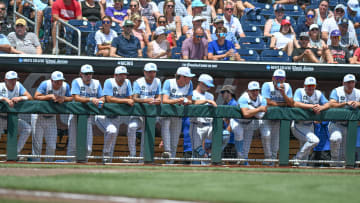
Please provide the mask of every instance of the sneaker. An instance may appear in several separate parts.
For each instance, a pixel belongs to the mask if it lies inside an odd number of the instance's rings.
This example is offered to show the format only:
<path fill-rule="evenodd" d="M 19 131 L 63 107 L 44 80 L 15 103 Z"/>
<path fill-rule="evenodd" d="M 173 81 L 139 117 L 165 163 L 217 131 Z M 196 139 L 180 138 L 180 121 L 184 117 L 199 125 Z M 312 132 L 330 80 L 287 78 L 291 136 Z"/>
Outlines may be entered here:
<path fill-rule="evenodd" d="M 162 154 L 162 158 L 170 158 L 171 157 L 171 153 L 169 152 L 163 152 Z"/>
<path fill-rule="evenodd" d="M 139 160 L 131 159 L 125 159 L 124 158 L 123 163 L 137 163 L 138 161 Z M 134 157 L 136 156 L 129 156 L 129 158 Z"/>
<path fill-rule="evenodd" d="M 103 158 L 102 162 L 103 164 L 110 163 L 111 163 L 111 160 L 106 158 Z"/>
<path fill-rule="evenodd" d="M 53 48 L 52 51 L 52 55 L 56 55 L 56 48 Z"/>

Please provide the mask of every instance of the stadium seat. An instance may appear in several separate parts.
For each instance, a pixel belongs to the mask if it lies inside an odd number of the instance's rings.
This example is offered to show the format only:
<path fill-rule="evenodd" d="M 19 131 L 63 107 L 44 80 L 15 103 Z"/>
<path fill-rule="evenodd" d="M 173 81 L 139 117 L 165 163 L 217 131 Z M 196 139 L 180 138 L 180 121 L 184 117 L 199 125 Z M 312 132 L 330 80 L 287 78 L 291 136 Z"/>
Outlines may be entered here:
<path fill-rule="evenodd" d="M 180 36 L 180 37 L 176 42 L 176 46 L 178 47 L 182 47 L 182 42 L 187 38 L 185 37 L 187 36 L 184 35 Z"/>
<path fill-rule="evenodd" d="M 263 17 L 265 16 L 259 15 L 245 15 L 239 20 L 241 21 L 241 25 L 244 26 L 248 25 L 251 26 L 263 27 L 265 25 L 266 21 L 267 20 Z"/>
<path fill-rule="evenodd" d="M 87 37 L 85 49 L 87 56 L 93 56 L 95 55 L 94 51 L 95 52 L 96 43 L 95 38 L 95 32 L 91 32 L 93 33 L 90 33 Z"/>
<path fill-rule="evenodd" d="M 280 50 L 276 50 L 268 49 L 270 50 L 265 50 L 261 52 L 261 59 L 262 61 L 279 62 L 291 62 L 290 58 L 289 57 L 284 51 Z"/>
<path fill-rule="evenodd" d="M 329 6 L 330 8 L 334 8 L 338 3 L 339 5 L 339 1 L 337 0 L 329 0 Z M 346 5 L 345 3 L 344 5 Z"/>
<path fill-rule="evenodd" d="M 258 27 L 256 26 L 252 26 L 247 24 L 243 24 L 243 28 L 242 26 L 244 32 L 246 36 L 259 37 L 261 37 L 263 35 L 263 31 Z"/>
<path fill-rule="evenodd" d="M 255 2 L 252 4 L 256 7 L 262 8 L 261 9 L 260 15 L 265 16 L 269 16 L 274 14 L 274 10 L 272 5 L 270 4 L 261 3 L 257 2 Z"/>
<path fill-rule="evenodd" d="M 239 37 L 239 42 L 241 49 L 250 49 L 258 51 L 261 51 L 265 49 L 265 44 L 262 38 L 260 37 L 241 37 L 240 39 Z"/>
<path fill-rule="evenodd" d="M 241 48 L 243 49 L 237 49 L 237 51 L 241 57 L 242 58 L 243 58 L 247 61 L 258 61 L 260 60 L 260 56 L 259 55 L 255 50 L 249 49 L 245 49 Z"/>
<path fill-rule="evenodd" d="M 147 53 L 147 48 L 149 47 L 145 46 L 142 51 L 143 57 L 144 58 L 148 58 Z"/>
<path fill-rule="evenodd" d="M 93 32 L 94 30 L 94 28 L 90 22 L 83 20 L 69 20 L 68 22 L 69 24 L 74 26 L 78 28 L 81 32 Z"/>
<path fill-rule="evenodd" d="M 304 13 L 302 9 L 297 5 L 287 4 L 283 4 L 284 10 L 284 14 L 287 16 L 300 16 L 304 15 Z"/>
<path fill-rule="evenodd" d="M 172 50 L 172 54 L 171 58 L 174 59 L 181 59 L 181 47 L 174 47 Z"/>
<path fill-rule="evenodd" d="M 295 28 L 297 24 L 296 23 L 296 22 L 292 16 L 285 15 L 284 18 L 285 19 L 286 19 L 290 21 L 292 26 L 294 27 L 292 28 Z M 274 19 L 275 17 L 275 15 L 273 15 L 268 18 Z"/>
<path fill-rule="evenodd" d="M 79 29 L 81 33 L 81 50 L 85 50 L 85 47 L 87 39 L 87 35 L 92 32 L 94 32 L 94 27 L 90 22 L 83 20 L 69 20 L 68 23 L 73 26 Z M 69 43 L 70 41 L 73 45 L 77 45 L 78 41 L 78 39 L 77 32 L 73 29 L 68 26 L 64 26 L 65 28 L 65 38 Z M 66 48 L 66 53 L 67 55 L 71 55 L 72 54 L 72 50 L 68 45 Z"/>

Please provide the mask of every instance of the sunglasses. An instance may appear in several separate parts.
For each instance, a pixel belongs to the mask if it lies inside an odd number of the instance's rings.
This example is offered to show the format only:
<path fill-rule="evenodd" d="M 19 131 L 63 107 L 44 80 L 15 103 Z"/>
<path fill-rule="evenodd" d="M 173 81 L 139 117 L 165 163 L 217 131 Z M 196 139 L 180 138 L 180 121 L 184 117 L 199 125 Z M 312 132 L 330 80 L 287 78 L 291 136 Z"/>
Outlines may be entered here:
<path fill-rule="evenodd" d="M 310 39 L 306 37 L 301 37 L 300 40 L 307 41 Z"/>
<path fill-rule="evenodd" d="M 224 94 L 226 92 L 231 93 L 228 91 L 222 91 L 219 93 Z"/>
<path fill-rule="evenodd" d="M 165 21 L 158 21 L 159 24 L 165 24 L 167 22 Z"/>
<path fill-rule="evenodd" d="M 174 8 L 174 5 L 167 5 L 167 8 Z"/>
<path fill-rule="evenodd" d="M 130 5 L 131 8 L 136 8 L 138 6 L 136 5 Z"/>
<path fill-rule="evenodd" d="M 227 33 L 218 33 L 220 37 L 226 37 Z"/>
<path fill-rule="evenodd" d="M 133 28 L 135 26 L 131 25 L 126 25 L 128 26 L 124 26 L 124 28 Z"/>
<path fill-rule="evenodd" d="M 224 22 L 219 22 L 215 23 L 216 25 L 220 24 L 224 24 Z"/>
<path fill-rule="evenodd" d="M 111 22 L 109 21 L 102 21 L 103 24 L 111 24 Z"/>
<path fill-rule="evenodd" d="M 319 31 L 319 29 L 318 28 L 314 28 L 310 31 Z"/>
<path fill-rule="evenodd" d="M 339 13 L 343 13 L 345 11 L 342 9 L 336 9 L 335 11 Z"/>
<path fill-rule="evenodd" d="M 17 24 L 19 25 L 16 25 L 16 27 L 23 27 L 25 26 L 21 24 Z"/>
<path fill-rule="evenodd" d="M 93 73 L 91 72 L 87 73 L 83 73 L 83 75 L 90 76 L 88 75 L 93 75 Z"/>
<path fill-rule="evenodd" d="M 304 85 L 307 87 L 312 88 L 316 88 L 316 85 Z"/>
<path fill-rule="evenodd" d="M 199 39 L 203 38 L 205 36 L 203 35 L 196 35 L 195 37 Z"/>
<path fill-rule="evenodd" d="M 308 16 L 307 14 L 307 18 L 311 18 L 310 19 L 314 18 L 314 15 L 309 14 Z"/>
<path fill-rule="evenodd" d="M 233 11 L 235 9 L 233 8 L 225 8 L 226 11 Z"/>
<path fill-rule="evenodd" d="M 277 76 L 273 77 L 276 79 L 274 80 L 284 80 L 285 78 L 286 77 Z"/>
<path fill-rule="evenodd" d="M 5 8 L 0 8 L 0 10 L 5 11 L 7 9 Z"/>

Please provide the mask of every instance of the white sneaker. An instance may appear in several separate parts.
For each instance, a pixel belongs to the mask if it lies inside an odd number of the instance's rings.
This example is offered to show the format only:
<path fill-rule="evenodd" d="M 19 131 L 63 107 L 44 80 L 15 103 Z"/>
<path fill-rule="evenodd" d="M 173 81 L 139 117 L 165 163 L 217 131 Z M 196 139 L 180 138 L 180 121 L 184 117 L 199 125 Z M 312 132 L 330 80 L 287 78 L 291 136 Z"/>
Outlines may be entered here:
<path fill-rule="evenodd" d="M 165 158 L 170 158 L 171 157 L 171 153 L 170 152 L 166 152 L 166 151 L 162 153 L 162 157 Z"/>
<path fill-rule="evenodd" d="M 53 48 L 52 51 L 52 55 L 56 55 L 56 48 Z"/>

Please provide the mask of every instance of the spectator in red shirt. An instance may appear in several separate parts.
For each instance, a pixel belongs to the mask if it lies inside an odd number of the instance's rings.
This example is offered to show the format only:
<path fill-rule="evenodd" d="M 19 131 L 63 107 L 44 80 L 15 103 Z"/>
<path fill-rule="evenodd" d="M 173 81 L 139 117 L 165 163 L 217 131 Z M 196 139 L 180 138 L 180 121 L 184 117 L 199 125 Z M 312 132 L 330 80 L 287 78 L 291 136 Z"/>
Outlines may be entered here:
<path fill-rule="evenodd" d="M 351 64 L 360 64 L 360 48 L 357 48 L 354 53 L 353 55 L 354 56 L 349 59 L 349 60 Z"/>
<path fill-rule="evenodd" d="M 82 18 L 82 14 L 80 4 L 75 0 L 57 0 L 57 1 L 53 3 L 52 10 L 52 22 L 53 20 L 52 34 L 53 48 L 52 53 L 55 54 L 56 50 L 55 51 L 56 41 L 56 21 L 59 19 L 66 21 L 73 19 L 81 20 Z"/>

